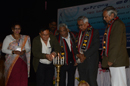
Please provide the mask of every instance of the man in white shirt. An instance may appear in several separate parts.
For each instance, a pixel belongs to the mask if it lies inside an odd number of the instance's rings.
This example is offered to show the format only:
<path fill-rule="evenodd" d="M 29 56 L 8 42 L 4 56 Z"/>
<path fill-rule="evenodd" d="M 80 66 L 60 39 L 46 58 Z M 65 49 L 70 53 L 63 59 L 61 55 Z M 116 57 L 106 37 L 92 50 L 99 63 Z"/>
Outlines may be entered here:
<path fill-rule="evenodd" d="M 75 41 L 75 37 L 73 33 L 69 31 L 67 25 L 63 23 L 59 25 L 59 31 L 60 35 L 57 37 L 59 42 L 61 46 L 61 51 L 65 59 L 65 63 L 63 64 L 66 64 L 62 66 L 60 72 L 60 83 L 59 85 L 61 86 L 74 86 L 75 75 L 76 65 L 77 65 L 76 60 L 79 58 L 76 58 L 76 54 L 78 53 L 76 47 Z M 67 85 L 66 84 L 66 71 L 68 76 L 67 79 Z"/>
<path fill-rule="evenodd" d="M 52 55 L 56 56 L 59 51 L 60 53 L 60 46 L 55 36 L 51 35 L 49 31 L 49 29 L 45 28 L 41 28 L 39 32 L 39 36 L 35 37 L 33 41 L 32 48 L 32 52 L 34 57 L 33 59 L 33 63 L 34 69 L 36 73 L 36 78 L 37 86 L 52 86 L 53 84 L 53 83 L 54 67 L 52 63 L 53 58 Z"/>

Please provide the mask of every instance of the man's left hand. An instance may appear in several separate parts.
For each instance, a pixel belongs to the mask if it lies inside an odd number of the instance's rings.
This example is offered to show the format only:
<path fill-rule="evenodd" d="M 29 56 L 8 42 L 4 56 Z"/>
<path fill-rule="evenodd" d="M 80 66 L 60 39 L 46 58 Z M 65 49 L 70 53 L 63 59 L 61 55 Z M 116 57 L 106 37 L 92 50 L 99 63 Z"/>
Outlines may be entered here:
<path fill-rule="evenodd" d="M 77 57 L 80 59 L 81 63 L 85 61 L 84 60 L 87 58 L 83 55 L 85 54 L 77 54 Z"/>
<path fill-rule="evenodd" d="M 108 61 L 108 65 L 111 67 L 113 64 L 113 63 Z"/>
<path fill-rule="evenodd" d="M 83 61 L 87 58 L 83 55 L 85 54 L 80 54 L 81 59 L 80 57 L 81 64 L 83 62 L 85 62 Z"/>

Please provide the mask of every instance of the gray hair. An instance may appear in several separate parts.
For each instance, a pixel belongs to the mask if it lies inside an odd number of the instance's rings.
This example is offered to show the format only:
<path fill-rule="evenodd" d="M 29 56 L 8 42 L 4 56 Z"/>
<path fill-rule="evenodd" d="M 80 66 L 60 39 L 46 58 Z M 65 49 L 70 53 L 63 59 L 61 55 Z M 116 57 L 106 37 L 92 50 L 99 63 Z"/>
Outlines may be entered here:
<path fill-rule="evenodd" d="M 82 20 L 83 20 L 84 23 L 88 22 L 88 18 L 85 16 L 81 16 L 79 17 L 78 17 L 77 21 Z"/>
<path fill-rule="evenodd" d="M 66 27 L 64 28 L 68 29 L 68 27 L 65 23 L 61 23 L 60 25 L 59 23 L 59 28 L 62 27 Z"/>
<path fill-rule="evenodd" d="M 110 6 L 107 7 L 103 9 L 103 13 L 105 11 L 107 11 L 107 12 L 109 16 L 113 13 L 115 18 L 117 15 L 117 11 L 114 7 Z"/>

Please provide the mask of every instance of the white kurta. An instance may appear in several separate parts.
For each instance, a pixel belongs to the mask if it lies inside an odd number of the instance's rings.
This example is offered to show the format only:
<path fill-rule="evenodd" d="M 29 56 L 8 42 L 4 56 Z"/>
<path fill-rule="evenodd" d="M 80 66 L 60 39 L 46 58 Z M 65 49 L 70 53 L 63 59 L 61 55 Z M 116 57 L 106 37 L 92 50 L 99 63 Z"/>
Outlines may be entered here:
<path fill-rule="evenodd" d="M 9 50 L 8 47 L 11 42 L 16 41 L 16 39 L 14 39 L 12 35 L 7 35 L 3 42 L 2 48 L 2 52 L 8 54 L 12 54 L 12 50 Z M 25 48 L 26 52 L 29 52 L 31 48 L 29 43 L 27 39 L 26 45 L 25 43 Z"/>

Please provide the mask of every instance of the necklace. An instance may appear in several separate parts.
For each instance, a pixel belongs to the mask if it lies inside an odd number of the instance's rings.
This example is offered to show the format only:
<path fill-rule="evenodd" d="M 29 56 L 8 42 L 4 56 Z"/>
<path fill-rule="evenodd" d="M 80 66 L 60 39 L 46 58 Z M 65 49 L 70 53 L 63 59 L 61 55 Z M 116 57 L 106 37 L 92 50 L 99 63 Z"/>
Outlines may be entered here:
<path fill-rule="evenodd" d="M 13 33 L 12 35 L 13 37 L 16 41 L 19 47 L 20 39 L 20 34 L 17 38 Z"/>
<path fill-rule="evenodd" d="M 20 35 L 19 35 L 16 37 L 13 33 L 12 35 L 14 39 L 19 40 L 20 39 Z"/>

